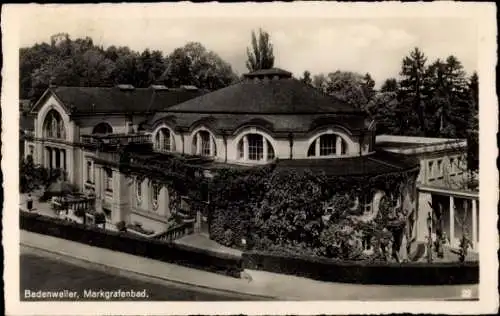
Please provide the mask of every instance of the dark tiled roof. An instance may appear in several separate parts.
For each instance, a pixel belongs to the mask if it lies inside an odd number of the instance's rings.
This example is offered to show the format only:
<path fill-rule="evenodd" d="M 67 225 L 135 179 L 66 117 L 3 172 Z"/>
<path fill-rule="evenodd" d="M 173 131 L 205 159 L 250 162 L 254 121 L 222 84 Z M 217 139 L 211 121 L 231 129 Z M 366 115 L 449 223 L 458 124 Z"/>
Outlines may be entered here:
<path fill-rule="evenodd" d="M 268 114 L 224 114 L 216 113 L 212 114 L 208 113 L 204 114 L 192 113 L 175 113 L 161 112 L 154 115 L 150 121 L 150 127 L 154 127 L 163 122 L 167 123 L 171 128 L 184 130 L 196 127 L 198 123 L 206 126 L 216 133 L 233 133 L 239 128 L 245 126 L 258 126 L 263 128 L 272 134 L 289 133 L 307 133 L 314 130 L 315 128 L 327 125 L 338 125 L 343 126 L 353 133 L 360 130 L 364 129 L 364 121 L 357 116 L 349 115 L 321 114 L 304 114 L 300 115 L 280 114 L 276 115 Z"/>
<path fill-rule="evenodd" d="M 187 101 L 170 108 L 168 112 L 217 113 L 238 113 L 261 114 L 301 114 L 308 113 L 312 114 L 323 113 L 360 113 L 360 110 L 356 109 L 345 102 L 324 93 L 295 79 L 280 79 L 276 80 L 261 80 L 257 81 L 249 80 L 244 80 L 238 83 Z"/>
<path fill-rule="evenodd" d="M 122 90 L 116 87 L 70 87 L 60 86 L 49 88 L 64 104 L 72 113 L 80 114 L 91 113 L 137 113 L 152 112 L 164 109 L 174 105 L 204 94 L 206 90 L 198 90 L 168 89 L 168 90 L 148 88 L 136 88 L 132 90 Z"/>
<path fill-rule="evenodd" d="M 326 159 L 311 159 L 279 160 L 277 163 L 277 168 L 286 169 L 307 169 L 313 172 L 323 172 L 327 175 L 332 176 L 352 176 L 375 175 L 406 171 L 419 167 L 419 163 L 418 159 L 402 155 L 395 154 L 382 151 L 378 151 L 370 155 L 350 158 Z"/>
<path fill-rule="evenodd" d="M 278 68 L 272 68 L 270 69 L 261 69 L 250 73 L 244 74 L 244 77 L 249 77 L 247 78 L 255 77 L 266 76 L 270 77 L 277 76 L 284 78 L 288 78 L 292 76 L 292 73 L 282 69 Z"/>

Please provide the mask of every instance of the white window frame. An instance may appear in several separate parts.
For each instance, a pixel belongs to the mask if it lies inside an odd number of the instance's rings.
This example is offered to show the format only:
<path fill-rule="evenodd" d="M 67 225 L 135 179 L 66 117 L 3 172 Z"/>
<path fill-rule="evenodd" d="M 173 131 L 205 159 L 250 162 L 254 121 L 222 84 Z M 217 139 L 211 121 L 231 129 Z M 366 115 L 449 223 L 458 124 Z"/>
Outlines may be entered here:
<path fill-rule="evenodd" d="M 345 137 L 337 132 L 329 131 L 323 133 L 317 134 L 309 144 L 306 154 L 307 158 L 324 158 L 343 157 L 349 155 L 349 144 Z M 333 137 L 333 144 L 328 148 L 332 148 L 332 153 L 328 154 L 323 154 L 325 146 L 321 143 L 325 141 L 325 137 Z"/>
<path fill-rule="evenodd" d="M 163 152 L 174 152 L 175 150 L 175 135 L 172 129 L 164 125 L 163 125 L 157 129 L 153 136 L 155 137 L 153 138 L 154 144 L 154 148 L 156 151 Z M 168 146 L 164 146 L 167 144 L 166 141 L 167 138 L 165 137 L 164 130 L 168 132 Z"/>
<path fill-rule="evenodd" d="M 135 182 L 136 190 L 135 190 L 137 202 L 137 203 L 139 206 L 142 202 L 142 198 L 143 194 L 142 189 L 142 181 L 139 181 L 137 178 Z"/>
<path fill-rule="evenodd" d="M 157 183 L 153 182 L 152 181 L 151 188 L 151 195 L 152 207 L 153 211 L 157 211 L 159 207 L 159 200 L 161 192 L 161 185 Z"/>
<path fill-rule="evenodd" d="M 240 161 L 254 163 L 266 163 L 271 161 L 276 158 L 275 146 L 268 136 L 256 130 L 250 130 L 242 135 L 238 140 L 236 144 L 236 158 Z M 260 137 L 262 141 L 262 152 L 257 151 L 254 157 L 259 159 L 250 159 L 250 146 L 249 137 Z M 254 146 L 255 148 L 259 148 L 258 146 Z"/>
<path fill-rule="evenodd" d="M 199 128 L 192 133 L 192 154 L 207 157 L 213 157 L 217 155 L 217 151 L 215 138 L 212 132 L 205 128 Z M 208 137 L 208 139 L 204 139 L 204 137 Z"/>
<path fill-rule="evenodd" d="M 86 161 L 85 167 L 86 165 L 86 182 L 92 184 L 94 183 L 94 166 L 92 160 L 88 159 Z"/>
<path fill-rule="evenodd" d="M 434 170 L 435 169 L 434 164 L 434 160 L 428 160 L 427 162 L 428 176 L 428 180 L 433 180 L 435 179 Z"/>
<path fill-rule="evenodd" d="M 105 190 L 109 192 L 113 192 L 113 170 L 108 168 L 106 168 L 104 169 L 105 185 Z"/>
<path fill-rule="evenodd" d="M 439 159 L 436 161 L 437 173 L 437 178 L 439 179 L 443 178 L 443 159 Z"/>

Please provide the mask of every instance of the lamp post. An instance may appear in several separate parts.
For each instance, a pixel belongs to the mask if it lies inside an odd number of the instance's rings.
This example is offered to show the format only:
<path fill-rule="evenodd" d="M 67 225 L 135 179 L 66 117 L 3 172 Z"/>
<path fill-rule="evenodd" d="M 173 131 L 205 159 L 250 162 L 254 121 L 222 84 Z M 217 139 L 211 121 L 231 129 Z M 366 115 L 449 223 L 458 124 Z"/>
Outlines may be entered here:
<path fill-rule="evenodd" d="M 428 241 L 427 258 L 429 263 L 433 262 L 432 261 L 432 221 L 431 212 L 428 212 L 427 222 L 428 230 Z"/>

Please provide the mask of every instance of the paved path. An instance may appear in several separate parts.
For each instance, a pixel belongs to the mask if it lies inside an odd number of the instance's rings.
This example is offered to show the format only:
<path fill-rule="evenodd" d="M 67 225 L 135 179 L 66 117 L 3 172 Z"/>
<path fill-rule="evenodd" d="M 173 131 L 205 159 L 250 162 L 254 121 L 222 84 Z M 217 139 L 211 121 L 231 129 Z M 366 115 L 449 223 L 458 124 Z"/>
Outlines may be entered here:
<path fill-rule="evenodd" d="M 76 259 L 93 262 L 105 266 L 146 276 L 178 283 L 230 292 L 286 300 L 427 300 L 459 299 L 463 288 L 471 289 L 473 298 L 478 298 L 478 286 L 394 286 L 346 284 L 316 281 L 303 278 L 259 271 L 245 271 L 251 276 L 252 280 L 238 279 L 217 274 L 184 267 L 123 253 L 95 247 L 49 236 L 37 234 L 21 230 L 21 236 L 20 240 L 22 245 L 46 250 Z"/>

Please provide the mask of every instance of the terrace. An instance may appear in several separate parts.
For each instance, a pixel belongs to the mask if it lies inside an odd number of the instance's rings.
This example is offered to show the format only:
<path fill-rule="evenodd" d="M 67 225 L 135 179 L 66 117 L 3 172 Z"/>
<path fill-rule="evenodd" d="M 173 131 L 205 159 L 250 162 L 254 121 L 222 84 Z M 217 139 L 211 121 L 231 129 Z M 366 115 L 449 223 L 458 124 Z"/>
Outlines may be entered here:
<path fill-rule="evenodd" d="M 132 134 L 115 134 L 95 135 L 97 134 L 89 135 L 81 135 L 80 139 L 80 143 L 84 146 L 89 146 L 95 148 L 104 148 L 108 147 L 113 148 L 119 147 L 131 144 L 152 144 L 152 138 L 151 134 L 143 133 L 136 133 Z"/>

